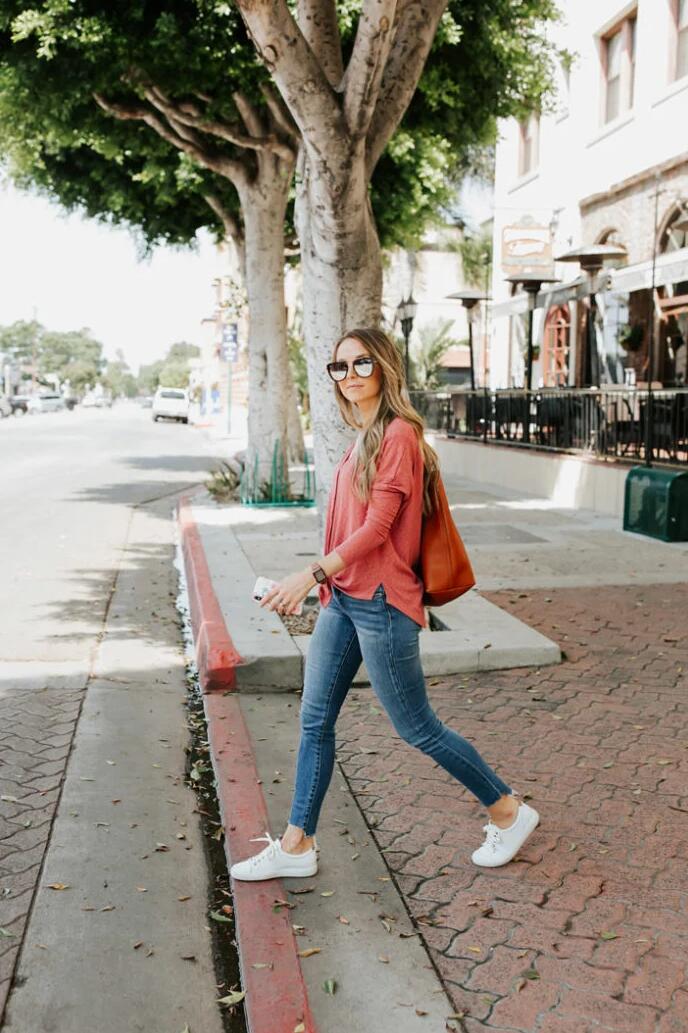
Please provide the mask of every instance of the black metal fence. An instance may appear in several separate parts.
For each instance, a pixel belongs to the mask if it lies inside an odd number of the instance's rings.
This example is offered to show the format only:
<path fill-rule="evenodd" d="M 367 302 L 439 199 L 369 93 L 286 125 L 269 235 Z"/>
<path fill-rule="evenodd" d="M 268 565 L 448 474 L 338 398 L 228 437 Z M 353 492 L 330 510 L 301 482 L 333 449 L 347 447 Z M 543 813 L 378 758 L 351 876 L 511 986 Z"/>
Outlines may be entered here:
<path fill-rule="evenodd" d="M 412 403 L 425 419 L 428 428 L 446 433 L 449 437 L 463 437 L 512 446 L 593 454 L 601 458 L 625 459 L 635 462 L 645 459 L 647 439 L 653 462 L 688 465 L 688 388 L 655 390 L 648 398 L 648 390 L 610 387 L 599 389 L 575 389 L 507 390 L 411 391 Z"/>

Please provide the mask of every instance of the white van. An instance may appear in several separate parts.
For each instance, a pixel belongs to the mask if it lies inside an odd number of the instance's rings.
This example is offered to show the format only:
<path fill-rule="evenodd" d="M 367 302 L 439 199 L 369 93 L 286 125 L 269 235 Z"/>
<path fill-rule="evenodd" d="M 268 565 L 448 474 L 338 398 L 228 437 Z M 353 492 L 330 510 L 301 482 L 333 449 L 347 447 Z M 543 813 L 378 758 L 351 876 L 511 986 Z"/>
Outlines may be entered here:
<path fill-rule="evenodd" d="M 189 422 L 190 401 L 188 393 L 185 389 L 175 388 L 167 388 L 162 386 L 157 389 L 153 400 L 152 411 L 152 417 L 155 422 L 160 418 L 173 419 L 185 423 Z"/>

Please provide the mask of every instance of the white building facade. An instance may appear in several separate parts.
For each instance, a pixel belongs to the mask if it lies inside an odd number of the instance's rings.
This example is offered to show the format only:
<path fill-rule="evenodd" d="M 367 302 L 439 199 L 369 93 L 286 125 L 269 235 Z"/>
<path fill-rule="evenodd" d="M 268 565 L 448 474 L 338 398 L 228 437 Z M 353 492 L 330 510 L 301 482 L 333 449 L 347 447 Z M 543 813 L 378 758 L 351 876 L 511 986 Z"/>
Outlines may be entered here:
<path fill-rule="evenodd" d="M 599 0 L 595 3 L 561 0 L 562 21 L 552 28 L 553 41 L 572 57 L 559 66 L 556 108 L 523 122 L 504 121 L 497 149 L 494 209 L 494 242 L 489 383 L 496 388 L 524 386 L 528 297 L 519 286 L 504 279 L 523 270 L 531 257 L 540 273 L 561 282 L 545 285 L 537 296 L 533 322 L 534 357 L 532 387 L 583 387 L 654 380 L 666 386 L 685 384 L 686 339 L 688 331 L 688 154 L 688 0 Z M 621 245 L 627 255 L 602 269 L 591 284 L 579 266 L 555 262 L 556 257 L 572 249 L 602 243 Z M 596 294 L 595 335 L 585 332 L 591 286 Z M 651 333 L 654 341 L 654 362 L 649 370 L 648 356 Z"/>

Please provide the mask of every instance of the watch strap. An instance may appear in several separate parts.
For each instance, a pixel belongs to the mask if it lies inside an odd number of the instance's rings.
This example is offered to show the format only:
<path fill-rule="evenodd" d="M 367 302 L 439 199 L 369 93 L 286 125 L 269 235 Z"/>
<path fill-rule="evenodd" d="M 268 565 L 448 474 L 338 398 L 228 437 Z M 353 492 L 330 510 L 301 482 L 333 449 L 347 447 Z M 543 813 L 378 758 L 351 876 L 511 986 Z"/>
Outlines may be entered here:
<path fill-rule="evenodd" d="M 313 563 L 311 566 L 311 570 L 315 579 L 318 584 L 324 584 L 327 580 L 327 576 L 321 566 L 317 563 Z"/>

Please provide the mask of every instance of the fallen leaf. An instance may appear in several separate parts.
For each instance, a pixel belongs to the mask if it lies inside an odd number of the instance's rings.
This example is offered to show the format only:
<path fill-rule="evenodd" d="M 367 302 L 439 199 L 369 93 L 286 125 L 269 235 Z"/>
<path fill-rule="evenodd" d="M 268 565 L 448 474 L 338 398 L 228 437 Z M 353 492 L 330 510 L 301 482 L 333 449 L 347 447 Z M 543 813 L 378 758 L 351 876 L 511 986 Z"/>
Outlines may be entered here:
<path fill-rule="evenodd" d="M 301 888 L 289 889 L 288 892 L 295 895 L 306 894 L 314 891 L 315 886 L 307 886 Z"/>
<path fill-rule="evenodd" d="M 17 797 L 10 795 L 2 794 L 4 795 L 0 795 L 0 800 L 7 802 L 18 802 L 18 801 Z"/>
<path fill-rule="evenodd" d="M 340 923 L 343 924 L 348 925 L 350 924 L 349 919 L 342 915 L 338 915 L 337 917 Z"/>
<path fill-rule="evenodd" d="M 323 988 L 325 992 L 331 995 L 335 994 L 337 987 L 337 982 L 333 979 L 327 979 L 323 984 Z"/>
<path fill-rule="evenodd" d="M 600 933 L 600 938 L 604 940 L 612 940 L 618 938 L 618 934 L 612 932 L 604 931 Z"/>
<path fill-rule="evenodd" d="M 307 948 L 303 950 L 297 952 L 299 957 L 306 958 L 312 956 L 321 952 L 321 948 L 316 947 L 314 948 Z"/>
<path fill-rule="evenodd" d="M 380 955 L 377 960 L 381 962 L 381 963 L 388 964 L 390 960 L 387 956 Z"/>
<path fill-rule="evenodd" d="M 137 950 L 142 946 L 144 941 L 138 941 L 133 944 L 133 950 Z"/>
<path fill-rule="evenodd" d="M 244 999 L 246 995 L 244 991 L 235 991 L 222 998 L 218 999 L 218 1003 L 224 1004 L 228 1006 L 233 1006 L 239 1003 Z"/>
<path fill-rule="evenodd" d="M 158 852 L 165 852 L 169 851 L 169 847 L 166 844 L 162 843 L 156 843 L 155 851 Z"/>
<path fill-rule="evenodd" d="M 421 1009 L 416 1008 L 415 1011 L 416 1015 L 421 1016 L 425 1016 L 429 1014 L 428 1012 Z"/>
<path fill-rule="evenodd" d="M 293 1033 L 305 1033 L 305 1026 L 303 1022 L 299 1022 L 294 1028 Z"/>
<path fill-rule="evenodd" d="M 146 957 L 149 957 L 154 955 L 154 949 L 151 945 L 146 952 Z"/>
<path fill-rule="evenodd" d="M 481 947 L 477 946 L 468 946 L 467 949 L 468 950 L 475 953 L 481 953 L 482 951 Z"/>
<path fill-rule="evenodd" d="M 185 895 L 177 897 L 179 898 L 177 899 L 182 902 L 187 901 L 191 899 L 191 895 Z"/>
<path fill-rule="evenodd" d="M 184 954 L 180 956 L 182 960 L 189 961 L 193 961 L 197 960 L 195 954 L 190 953 L 192 954 Z"/>
<path fill-rule="evenodd" d="M 105 906 L 100 909 L 101 912 L 107 912 L 115 910 L 115 906 L 110 904 Z"/>
<path fill-rule="evenodd" d="M 1 927 L 0 928 L 0 937 L 8 938 L 15 937 L 15 934 Z"/>
<path fill-rule="evenodd" d="M 251 967 L 258 970 L 265 969 L 273 969 L 273 963 L 253 963 Z"/>
<path fill-rule="evenodd" d="M 56 882 L 51 884 L 48 884 L 48 888 L 58 891 L 65 890 L 70 887 L 69 884 L 60 883 Z"/>
<path fill-rule="evenodd" d="M 333 895 L 335 891 L 324 891 L 319 894 L 323 897 L 329 897 Z"/>

